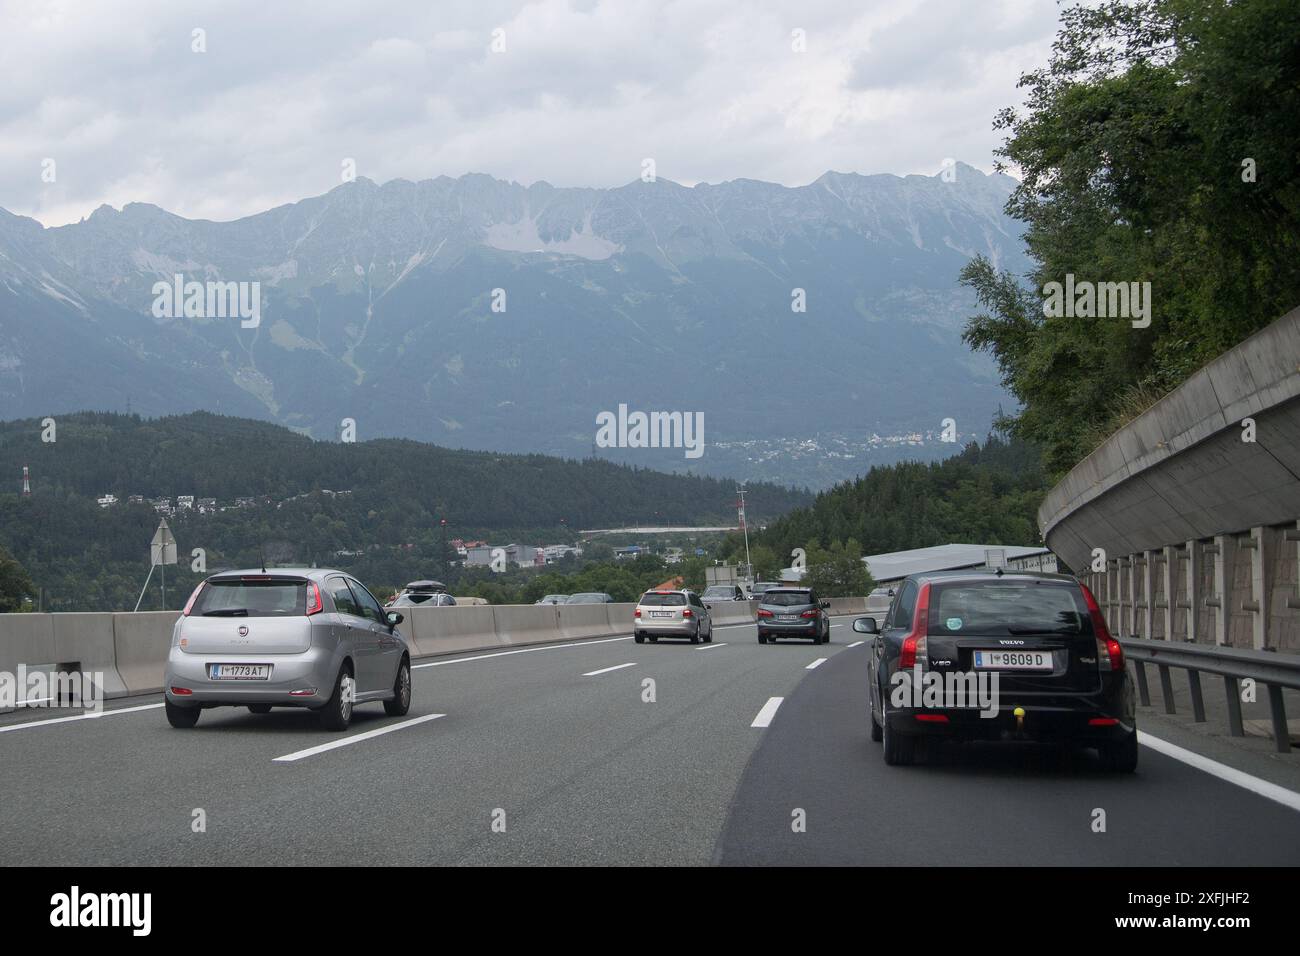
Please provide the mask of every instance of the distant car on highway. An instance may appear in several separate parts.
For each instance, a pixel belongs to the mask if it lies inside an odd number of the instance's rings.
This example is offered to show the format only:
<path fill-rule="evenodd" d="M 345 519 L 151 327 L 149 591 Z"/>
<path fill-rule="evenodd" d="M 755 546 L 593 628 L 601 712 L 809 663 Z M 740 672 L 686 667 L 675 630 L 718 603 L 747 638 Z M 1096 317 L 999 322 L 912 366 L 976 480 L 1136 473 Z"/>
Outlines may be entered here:
<path fill-rule="evenodd" d="M 768 588 L 760 597 L 756 617 L 759 643 L 774 643 L 777 638 L 799 637 L 812 639 L 814 644 L 829 642 L 830 619 L 826 612 L 830 602 L 820 600 L 811 588 L 778 587 Z"/>
<path fill-rule="evenodd" d="M 742 588 L 736 585 L 714 585 L 706 588 L 702 595 L 702 599 L 706 602 L 713 601 L 744 601 L 748 600 Z"/>
<path fill-rule="evenodd" d="M 548 594 L 534 603 L 538 605 L 557 605 L 566 603 L 569 597 L 567 594 Z"/>
<path fill-rule="evenodd" d="M 750 587 L 751 599 L 759 599 L 763 593 L 770 589 L 780 587 L 779 582 L 756 582 Z"/>
<path fill-rule="evenodd" d="M 247 706 L 254 714 L 265 714 L 277 705 L 316 710 L 325 729 L 346 730 L 357 703 L 382 702 L 389 716 L 406 715 L 412 699 L 409 640 L 396 627 L 404 618 L 399 611 L 386 611 L 359 581 L 343 572 L 324 568 L 228 571 L 208 577 L 194 590 L 175 626 L 164 675 L 165 715 L 174 728 L 194 727 L 203 709 L 221 706 Z"/>
<path fill-rule="evenodd" d="M 584 592 L 574 594 L 569 596 L 564 603 L 572 605 L 584 604 L 614 603 L 614 599 L 608 593 L 598 592 Z"/>
<path fill-rule="evenodd" d="M 438 600 L 437 595 L 443 595 L 450 598 L 443 583 L 435 580 L 419 580 L 407 584 L 391 599 L 386 603 L 385 607 L 404 606 L 415 606 L 425 604 L 432 606 L 446 606 L 448 602 Z M 457 602 L 452 598 L 449 603 L 453 605 Z"/>
<path fill-rule="evenodd" d="M 688 637 L 692 643 L 711 643 L 713 626 L 709 609 L 699 595 L 688 589 L 675 590 L 655 589 L 646 592 L 641 596 L 634 611 L 634 638 L 636 643 L 656 643 L 660 637 Z"/>
<path fill-rule="evenodd" d="M 457 606 L 457 601 L 453 596 L 444 592 L 403 592 L 396 597 L 386 606 L 392 608 L 421 606 L 430 607 Z"/>
<path fill-rule="evenodd" d="M 1071 576 L 1030 572 L 1000 573 L 957 571 L 908 576 L 900 585 L 882 624 L 867 616 L 853 621 L 855 632 L 874 635 L 868 659 L 871 738 L 882 743 L 887 765 L 912 763 L 918 739 L 929 737 L 969 740 L 1028 739 L 1070 743 L 1097 748 L 1109 769 L 1130 773 L 1137 767 L 1138 747 L 1133 690 L 1120 644 L 1111 634 L 1091 591 Z M 900 672 L 914 674 L 936 674 L 946 685 L 972 676 L 997 690 L 997 700 L 983 710 L 973 706 L 957 707 L 953 698 L 931 707 L 910 691 L 902 694 L 902 706 L 894 695 Z"/>

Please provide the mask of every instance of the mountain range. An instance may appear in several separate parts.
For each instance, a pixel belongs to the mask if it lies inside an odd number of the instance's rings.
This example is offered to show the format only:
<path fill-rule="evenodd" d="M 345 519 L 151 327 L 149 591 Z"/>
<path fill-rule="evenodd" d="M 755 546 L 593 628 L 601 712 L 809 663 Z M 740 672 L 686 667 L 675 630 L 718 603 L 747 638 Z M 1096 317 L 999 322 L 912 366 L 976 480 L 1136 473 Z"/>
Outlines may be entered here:
<path fill-rule="evenodd" d="M 977 252 L 1016 272 L 1029 271 L 1018 224 L 1002 212 L 1014 180 L 957 163 L 949 177 L 828 174 L 799 188 L 748 180 L 685 187 L 664 179 L 608 189 L 525 186 L 479 174 L 377 184 L 360 177 L 320 195 L 230 222 L 187 220 L 150 204 L 102 207 L 78 223 L 50 228 L 0 209 L 0 417 L 46 416 L 87 408 L 159 415 L 201 410 L 273 421 L 316 438 L 338 438 L 350 418 L 357 438 L 406 437 L 452 447 L 610 459 L 654 467 L 824 486 L 873 464 L 871 439 L 938 430 L 951 417 L 961 435 L 980 434 L 1006 396 L 989 361 L 966 350 L 959 332 L 974 303 L 955 278 Z M 620 407 L 702 415 L 704 454 L 689 459 L 681 449 L 596 447 L 597 417 Z M 160 288 L 181 282 L 256 284 L 260 311 L 254 328 L 236 316 L 185 315 L 179 302 L 160 308 Z M 787 456 L 764 449 L 794 442 L 845 449 L 835 455 Z"/>

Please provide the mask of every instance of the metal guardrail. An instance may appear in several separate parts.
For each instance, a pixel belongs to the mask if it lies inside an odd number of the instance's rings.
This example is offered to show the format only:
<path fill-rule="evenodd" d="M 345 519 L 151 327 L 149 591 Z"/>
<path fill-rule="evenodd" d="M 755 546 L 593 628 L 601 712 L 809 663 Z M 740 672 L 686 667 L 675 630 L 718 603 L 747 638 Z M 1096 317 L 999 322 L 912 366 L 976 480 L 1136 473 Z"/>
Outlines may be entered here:
<path fill-rule="evenodd" d="M 1283 695 L 1283 688 L 1300 689 L 1300 655 L 1287 655 L 1274 652 L 1194 644 L 1184 642 L 1133 638 L 1120 641 L 1128 658 L 1134 663 L 1140 701 L 1145 707 L 1151 704 L 1144 664 L 1151 663 L 1158 668 L 1165 714 L 1176 713 L 1170 668 L 1179 668 L 1188 672 L 1194 720 L 1203 723 L 1206 719 L 1200 676 L 1202 672 L 1221 676 L 1224 682 L 1230 735 L 1238 737 L 1245 736 L 1242 719 L 1240 680 L 1248 679 L 1267 688 L 1276 752 L 1287 753 L 1291 748 Z"/>

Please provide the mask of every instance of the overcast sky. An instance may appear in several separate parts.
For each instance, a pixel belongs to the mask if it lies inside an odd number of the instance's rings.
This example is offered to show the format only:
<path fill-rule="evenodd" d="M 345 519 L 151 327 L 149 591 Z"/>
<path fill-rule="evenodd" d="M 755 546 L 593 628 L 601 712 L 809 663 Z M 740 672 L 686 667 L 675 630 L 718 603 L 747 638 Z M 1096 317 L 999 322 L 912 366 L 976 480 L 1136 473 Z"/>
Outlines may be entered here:
<path fill-rule="evenodd" d="M 51 225 L 77 221 L 104 203 L 150 202 L 190 218 L 233 219 L 338 186 L 345 158 L 355 160 L 357 174 L 379 182 L 481 172 L 527 184 L 616 186 L 638 178 L 643 158 L 654 158 L 658 175 L 687 184 L 749 177 L 800 186 L 827 170 L 934 174 L 948 156 L 989 171 L 1000 136 L 990 128 L 997 109 L 1020 102 L 1019 74 L 1045 62 L 1060 14 L 1055 0 L 689 0 L 538 0 L 320 0 L 301 4 L 274 0 L 180 3 L 170 0 L 0 0 L 0 206 Z M 194 30 L 202 30 L 207 52 L 195 52 Z M 806 51 L 796 52 L 795 30 L 802 30 Z"/>

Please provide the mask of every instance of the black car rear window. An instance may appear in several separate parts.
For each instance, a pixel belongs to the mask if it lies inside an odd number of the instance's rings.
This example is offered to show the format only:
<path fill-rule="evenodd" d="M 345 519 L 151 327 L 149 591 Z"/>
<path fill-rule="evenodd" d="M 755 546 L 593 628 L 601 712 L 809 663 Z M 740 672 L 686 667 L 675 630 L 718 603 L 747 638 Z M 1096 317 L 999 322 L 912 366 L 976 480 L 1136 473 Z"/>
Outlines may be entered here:
<path fill-rule="evenodd" d="M 805 591 L 783 591 L 769 590 L 762 595 L 761 604 L 788 607 L 795 606 L 812 604 L 810 592 Z"/>
<path fill-rule="evenodd" d="M 306 582 L 302 580 L 284 579 L 226 579 L 208 581 L 200 592 L 191 611 L 191 615 L 208 616 L 241 616 L 255 617 L 304 615 L 306 606 Z"/>
<path fill-rule="evenodd" d="M 650 592 L 643 595 L 639 603 L 645 606 L 683 606 L 687 603 L 685 595 L 678 593 L 671 593 L 663 594 Z"/>
<path fill-rule="evenodd" d="M 1080 589 L 1072 586 L 1031 582 L 993 581 L 931 586 L 929 633 L 989 635 L 1040 633 L 1082 634 L 1091 630 L 1089 614 Z"/>

